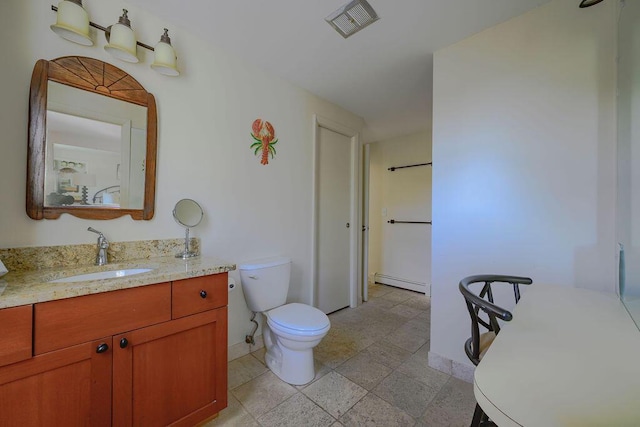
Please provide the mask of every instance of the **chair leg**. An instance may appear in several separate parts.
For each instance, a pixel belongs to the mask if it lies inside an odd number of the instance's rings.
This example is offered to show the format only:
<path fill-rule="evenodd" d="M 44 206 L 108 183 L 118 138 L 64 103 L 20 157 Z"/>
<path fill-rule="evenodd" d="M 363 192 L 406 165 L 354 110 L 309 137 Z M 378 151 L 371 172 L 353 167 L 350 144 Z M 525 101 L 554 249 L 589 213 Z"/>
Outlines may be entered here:
<path fill-rule="evenodd" d="M 473 417 L 472 422 L 470 427 L 479 427 L 485 415 L 483 410 L 482 409 L 479 404 L 476 404 Z"/>

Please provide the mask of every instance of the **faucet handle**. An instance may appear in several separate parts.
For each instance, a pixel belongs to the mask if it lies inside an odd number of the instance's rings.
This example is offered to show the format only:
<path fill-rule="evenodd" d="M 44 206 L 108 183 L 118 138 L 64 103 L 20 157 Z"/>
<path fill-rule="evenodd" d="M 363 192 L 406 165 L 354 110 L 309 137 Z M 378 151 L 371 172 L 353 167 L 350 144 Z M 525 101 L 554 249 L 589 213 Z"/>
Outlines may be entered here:
<path fill-rule="evenodd" d="M 103 234 L 103 233 L 91 227 L 87 227 L 89 228 L 87 230 L 94 233 L 98 234 L 102 236 Z"/>

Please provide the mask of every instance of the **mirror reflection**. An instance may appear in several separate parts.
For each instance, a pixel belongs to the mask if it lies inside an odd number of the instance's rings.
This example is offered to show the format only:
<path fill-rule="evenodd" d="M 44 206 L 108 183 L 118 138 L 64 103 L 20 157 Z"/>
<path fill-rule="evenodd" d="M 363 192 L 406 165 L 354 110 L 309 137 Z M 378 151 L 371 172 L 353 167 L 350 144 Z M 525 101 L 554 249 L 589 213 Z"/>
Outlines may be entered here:
<path fill-rule="evenodd" d="M 176 203 L 173 212 L 174 219 L 181 225 L 185 227 L 185 237 L 184 250 L 176 255 L 176 257 L 185 259 L 198 256 L 198 253 L 190 250 L 189 236 L 190 228 L 199 225 L 203 217 L 203 211 L 200 205 L 192 199 L 182 199 Z"/>
<path fill-rule="evenodd" d="M 144 199 L 147 108 L 49 81 L 48 86 L 46 147 L 45 162 L 45 206 L 64 206 L 81 205 L 85 207 L 107 207 L 131 209 L 143 209 Z"/>

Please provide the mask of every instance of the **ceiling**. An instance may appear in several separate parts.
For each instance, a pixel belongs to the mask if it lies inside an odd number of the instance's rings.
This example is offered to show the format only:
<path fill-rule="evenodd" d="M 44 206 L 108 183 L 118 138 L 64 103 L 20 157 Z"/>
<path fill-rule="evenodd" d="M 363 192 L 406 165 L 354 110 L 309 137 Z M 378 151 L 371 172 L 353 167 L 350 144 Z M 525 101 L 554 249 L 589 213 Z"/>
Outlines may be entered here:
<path fill-rule="evenodd" d="M 347 39 L 343 38 L 323 19 L 349 1 L 345 0 L 227 0 L 191 0 L 180 2 L 172 0 L 128 0 L 169 22 L 190 30 L 208 42 L 252 65 L 280 77 L 364 118 L 366 125 L 363 135 L 363 142 L 373 142 L 420 131 L 428 131 L 431 127 L 431 109 L 433 52 L 546 3 L 551 0 L 368 0 L 381 19 Z M 180 38 L 179 32 L 169 30 L 174 39 Z"/>

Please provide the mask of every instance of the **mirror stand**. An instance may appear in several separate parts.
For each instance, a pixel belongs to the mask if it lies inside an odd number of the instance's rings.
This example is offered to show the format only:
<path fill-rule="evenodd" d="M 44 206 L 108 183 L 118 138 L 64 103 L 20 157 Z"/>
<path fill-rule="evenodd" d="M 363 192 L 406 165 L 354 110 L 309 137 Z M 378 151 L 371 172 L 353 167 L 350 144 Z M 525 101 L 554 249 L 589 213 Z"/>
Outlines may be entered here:
<path fill-rule="evenodd" d="M 176 258 L 188 259 L 189 258 L 195 257 L 199 255 L 198 253 L 190 250 L 190 240 L 189 236 L 190 232 L 190 228 L 189 227 L 185 227 L 185 237 L 184 248 L 183 252 L 181 252 L 175 255 Z"/>
<path fill-rule="evenodd" d="M 188 259 L 199 255 L 198 253 L 190 250 L 190 240 L 189 238 L 190 228 L 199 225 L 203 217 L 203 211 L 200 205 L 192 199 L 182 199 L 176 203 L 173 211 L 173 215 L 176 222 L 185 227 L 185 237 L 184 250 L 180 253 L 176 254 L 176 258 Z"/>

